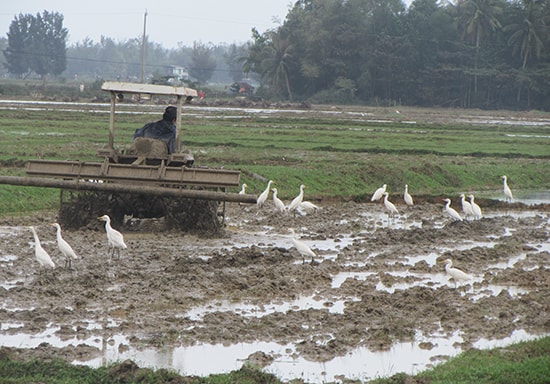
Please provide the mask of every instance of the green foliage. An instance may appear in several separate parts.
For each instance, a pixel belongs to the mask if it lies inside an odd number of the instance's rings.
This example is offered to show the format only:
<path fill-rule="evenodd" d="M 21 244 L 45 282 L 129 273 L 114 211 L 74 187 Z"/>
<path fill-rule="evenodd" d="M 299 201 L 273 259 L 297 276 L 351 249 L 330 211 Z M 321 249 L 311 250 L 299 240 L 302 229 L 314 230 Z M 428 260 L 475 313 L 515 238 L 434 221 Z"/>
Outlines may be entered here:
<path fill-rule="evenodd" d="M 29 14 L 16 16 L 10 25 L 8 36 L 8 46 L 4 52 L 9 72 L 18 75 L 23 75 L 31 70 L 42 77 L 49 74 L 54 75 L 60 75 L 66 68 L 66 39 L 69 31 L 63 27 L 63 16 L 55 12 L 42 11 L 44 12 L 35 16 Z"/>
<path fill-rule="evenodd" d="M 479 350 L 473 349 L 463 353 L 445 363 L 439 364 L 433 368 L 414 376 L 414 381 L 406 374 L 400 373 L 388 378 L 373 380 L 370 384 L 403 384 L 411 382 L 420 383 L 440 384 L 463 383 L 490 384 L 518 383 L 541 384 L 546 383 L 550 374 L 550 337 L 545 337 L 533 341 L 523 342 L 506 347 L 487 350 Z"/>
<path fill-rule="evenodd" d="M 196 165 L 241 170 L 241 182 L 248 183 L 249 193 L 258 194 L 264 190 L 267 179 L 275 180 L 281 198 L 288 199 L 297 195 L 299 184 L 305 184 L 307 197 L 316 198 L 365 200 L 379 185 L 388 184 L 389 193 L 401 193 L 405 183 L 417 195 L 435 196 L 473 190 L 482 197 L 492 197 L 499 194 L 501 187 L 500 175 L 507 174 L 511 186 L 539 190 L 550 189 L 548 151 L 548 127 L 530 125 L 457 123 L 462 110 L 403 110 L 400 116 L 392 109 L 380 109 L 375 112 L 384 118 L 368 119 L 369 109 L 360 109 L 348 115 L 309 111 L 305 113 L 275 113 L 271 116 L 234 118 L 235 111 L 208 110 L 208 118 L 193 117 L 184 119 L 182 135 L 183 146 L 194 153 Z M 104 110 L 95 112 L 43 110 L 0 110 L 2 122 L 0 164 L 2 174 L 24 176 L 24 163 L 39 156 L 48 159 L 63 160 L 98 161 L 97 152 L 108 144 L 109 114 Z M 0 190 L 0 213 L 14 213 L 55 208 L 59 200 L 57 190 L 1 185 Z M 130 143 L 133 131 L 152 119 L 150 114 L 123 113 L 116 116 L 115 147 L 121 149 Z M 438 123 L 424 122 L 424 113 L 436 118 L 439 113 L 446 117 Z M 157 108 L 159 117 L 163 108 L 142 105 L 139 109 Z M 409 116 L 401 121 L 402 114 Z"/>

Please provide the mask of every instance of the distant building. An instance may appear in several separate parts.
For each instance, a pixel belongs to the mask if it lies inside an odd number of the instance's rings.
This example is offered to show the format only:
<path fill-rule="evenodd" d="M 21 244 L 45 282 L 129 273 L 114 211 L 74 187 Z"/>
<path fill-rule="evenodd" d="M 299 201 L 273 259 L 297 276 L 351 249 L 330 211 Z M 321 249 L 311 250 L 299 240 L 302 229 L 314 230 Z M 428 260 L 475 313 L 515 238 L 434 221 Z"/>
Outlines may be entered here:
<path fill-rule="evenodd" d="M 167 67 L 167 71 L 166 75 L 174 78 L 180 81 L 189 81 L 189 73 L 188 71 L 185 67 L 172 65 Z"/>

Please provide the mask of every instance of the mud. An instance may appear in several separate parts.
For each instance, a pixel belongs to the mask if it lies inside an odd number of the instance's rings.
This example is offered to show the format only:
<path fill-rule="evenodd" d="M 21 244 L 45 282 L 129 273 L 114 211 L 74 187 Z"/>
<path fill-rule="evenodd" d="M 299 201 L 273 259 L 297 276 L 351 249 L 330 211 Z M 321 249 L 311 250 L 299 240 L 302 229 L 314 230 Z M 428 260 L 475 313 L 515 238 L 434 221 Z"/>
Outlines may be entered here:
<path fill-rule="evenodd" d="M 462 349 L 469 349 L 476 340 L 504 338 L 519 329 L 535 336 L 550 333 L 550 261 L 548 205 L 530 206 L 485 202 L 483 220 L 452 222 L 443 210 L 443 203 L 423 201 L 411 208 L 399 203 L 394 197 L 400 216 L 389 219 L 382 203 L 316 202 L 322 209 L 305 215 L 281 215 L 269 204 L 259 210 L 254 206 L 227 205 L 224 236 L 206 238 L 177 231 L 162 231 L 162 219 L 147 223 L 129 220 L 122 229 L 128 248 L 119 259 L 109 259 L 105 233 L 101 225 L 75 231 L 65 230 L 63 235 L 81 257 L 67 269 L 55 245 L 55 228 L 49 225 L 57 219 L 55 213 L 38 213 L 31 217 L 4 218 L 0 220 L 0 277 L 3 306 L 0 310 L 1 335 L 20 334 L 36 335 L 54 327 L 57 338 L 79 338 L 84 342 L 77 346 L 57 347 L 46 342 L 35 348 L 20 349 L 4 348 L 11 356 L 49 358 L 53 356 L 71 361 L 85 361 L 101 356 L 101 349 L 83 343 L 91 338 L 106 340 L 113 334 L 125 334 L 132 347 L 184 346 L 203 343 L 228 345 L 243 342 L 266 341 L 295 345 L 297 355 L 311 361 L 328 361 L 363 346 L 373 351 L 388 350 L 394 343 L 410 341 L 420 332 L 424 335 L 462 335 Z M 34 225 L 45 249 L 49 252 L 57 266 L 54 270 L 41 271 L 34 255 L 30 225 Z M 456 285 L 445 276 L 443 260 L 448 258 L 473 277 L 472 281 Z M 293 246 L 288 228 L 292 228 L 316 253 L 317 257 L 304 259 Z M 302 307 L 296 303 L 303 297 L 311 297 L 321 305 Z M 266 356 L 265 365 L 278 356 Z M 428 349 L 435 347 L 428 342 L 422 347 Z M 278 305 L 285 310 L 268 310 Z"/>

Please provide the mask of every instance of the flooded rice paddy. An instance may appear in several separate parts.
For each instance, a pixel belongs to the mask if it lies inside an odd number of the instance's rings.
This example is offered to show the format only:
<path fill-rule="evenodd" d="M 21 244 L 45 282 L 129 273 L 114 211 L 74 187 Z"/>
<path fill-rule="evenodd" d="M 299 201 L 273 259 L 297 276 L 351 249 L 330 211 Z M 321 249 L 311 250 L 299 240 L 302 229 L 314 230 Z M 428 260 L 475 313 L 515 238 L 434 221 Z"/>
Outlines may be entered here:
<path fill-rule="evenodd" d="M 0 346 L 18 349 L 19 353 L 37 357 L 54 355 L 73 363 L 97 366 L 130 359 L 142 366 L 173 369 L 185 375 L 205 375 L 238 369 L 246 362 L 253 363 L 285 380 L 301 378 L 310 383 L 348 379 L 367 380 L 400 372 L 415 373 L 470 348 L 488 348 L 550 334 L 550 280 L 550 219 L 547 195 L 536 194 L 521 204 L 494 203 L 481 220 L 452 222 L 443 209 L 443 204 L 420 203 L 410 208 L 394 199 L 401 214 L 390 219 L 381 203 L 319 203 L 321 210 L 305 215 L 281 215 L 269 204 L 261 208 L 228 204 L 225 237 L 205 238 L 173 232 L 157 231 L 140 232 L 121 229 L 130 248 L 118 259 L 109 259 L 104 229 L 99 223 L 78 231 L 64 232 L 64 236 L 81 257 L 67 270 L 55 246 L 54 215 L 2 219 L 0 223 L 0 293 L 4 298 L 0 314 Z M 27 225 L 35 225 L 43 246 L 58 266 L 55 270 L 41 271 L 34 257 L 33 238 Z M 454 282 L 445 272 L 443 260 L 448 259 L 473 277 L 469 282 Z M 299 237 L 316 252 L 316 257 L 302 257 L 293 246 L 288 228 L 294 228 Z"/>

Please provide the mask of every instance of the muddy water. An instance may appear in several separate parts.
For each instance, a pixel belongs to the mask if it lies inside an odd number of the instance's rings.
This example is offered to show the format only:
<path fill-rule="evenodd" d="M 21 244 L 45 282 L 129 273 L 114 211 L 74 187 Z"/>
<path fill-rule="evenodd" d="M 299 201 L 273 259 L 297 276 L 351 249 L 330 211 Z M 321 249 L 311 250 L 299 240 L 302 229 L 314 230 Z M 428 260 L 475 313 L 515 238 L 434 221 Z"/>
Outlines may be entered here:
<path fill-rule="evenodd" d="M 303 378 L 310 382 L 333 381 L 342 377 L 365 380 L 398 372 L 414 373 L 469 348 L 481 348 L 550 334 L 550 286 L 549 205 L 495 204 L 491 209 L 485 208 L 483 220 L 452 223 L 442 210 L 444 205 L 424 203 L 408 208 L 396 202 L 401 215 L 390 219 L 381 203 L 358 204 L 352 203 L 320 204 L 321 210 L 307 215 L 279 215 L 269 205 L 258 211 L 255 206 L 228 205 L 226 235 L 222 238 L 204 238 L 173 232 L 142 232 L 121 228 L 129 248 L 119 259 L 109 259 L 103 227 L 63 233 L 81 258 L 73 262 L 73 269 L 67 269 L 55 247 L 54 214 L 39 214 L 29 218 L 4 218 L 0 223 L 0 293 L 4 299 L 0 313 L 0 345 L 19 349 L 14 354 L 37 357 L 54 355 L 78 364 L 99 365 L 130 358 L 142 366 L 175 368 L 183 374 L 205 375 L 238 369 L 247 359 L 284 379 Z M 33 256 L 33 237 L 27 225 L 35 225 L 43 246 L 58 266 L 54 271 L 41 271 Z M 455 284 L 445 273 L 442 261 L 448 258 L 472 276 L 472 281 Z M 289 226 L 316 252 L 316 257 L 305 259 L 292 247 Z"/>

